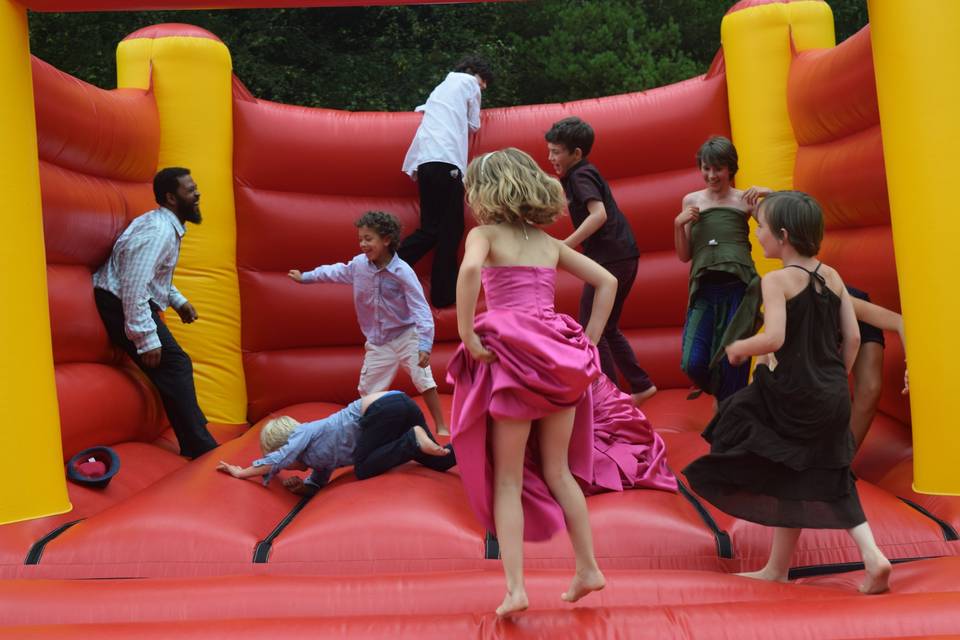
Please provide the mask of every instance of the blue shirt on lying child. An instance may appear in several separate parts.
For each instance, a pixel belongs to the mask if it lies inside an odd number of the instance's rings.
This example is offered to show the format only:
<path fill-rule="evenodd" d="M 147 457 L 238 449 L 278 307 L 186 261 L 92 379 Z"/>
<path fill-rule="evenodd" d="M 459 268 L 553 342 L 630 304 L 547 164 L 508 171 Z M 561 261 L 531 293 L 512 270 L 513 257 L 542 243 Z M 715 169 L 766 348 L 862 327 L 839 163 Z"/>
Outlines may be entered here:
<path fill-rule="evenodd" d="M 323 419 L 299 425 L 290 435 L 286 444 L 261 458 L 253 461 L 252 466 L 272 465 L 272 469 L 265 477 L 263 482 L 266 486 L 280 470 L 287 468 L 298 460 L 313 470 L 305 483 L 319 489 L 327 484 L 333 471 L 340 467 L 352 465 L 360 426 L 362 400 L 358 399 L 339 411 Z M 400 392 L 392 391 L 387 394 Z"/>

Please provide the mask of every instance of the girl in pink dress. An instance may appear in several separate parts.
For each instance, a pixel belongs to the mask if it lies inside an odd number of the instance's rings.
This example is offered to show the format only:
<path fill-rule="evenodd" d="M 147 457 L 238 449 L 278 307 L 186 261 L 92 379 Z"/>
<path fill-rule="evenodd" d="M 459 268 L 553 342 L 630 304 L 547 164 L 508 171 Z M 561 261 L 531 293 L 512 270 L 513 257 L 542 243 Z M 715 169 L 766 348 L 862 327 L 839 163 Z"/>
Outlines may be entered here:
<path fill-rule="evenodd" d="M 508 591 L 496 614 L 505 615 L 528 607 L 523 575 L 523 540 L 546 540 L 566 524 L 576 556 L 576 575 L 562 598 L 571 603 L 606 584 L 596 561 L 584 495 L 573 474 L 589 484 L 593 479 L 593 444 L 591 384 L 601 374 L 596 346 L 613 304 L 617 281 L 607 270 L 539 229 L 561 214 L 566 203 L 560 182 L 544 173 L 528 154 L 512 148 L 483 155 L 469 165 L 466 178 L 467 199 L 481 225 L 470 231 L 457 283 L 458 331 L 463 342 L 448 367 L 448 378 L 455 387 L 452 411 L 452 437 L 469 503 L 485 526 L 497 533 Z M 559 267 L 597 288 L 589 323 L 585 330 L 573 319 L 554 310 L 556 272 Z M 482 280 L 488 310 L 474 317 Z"/>

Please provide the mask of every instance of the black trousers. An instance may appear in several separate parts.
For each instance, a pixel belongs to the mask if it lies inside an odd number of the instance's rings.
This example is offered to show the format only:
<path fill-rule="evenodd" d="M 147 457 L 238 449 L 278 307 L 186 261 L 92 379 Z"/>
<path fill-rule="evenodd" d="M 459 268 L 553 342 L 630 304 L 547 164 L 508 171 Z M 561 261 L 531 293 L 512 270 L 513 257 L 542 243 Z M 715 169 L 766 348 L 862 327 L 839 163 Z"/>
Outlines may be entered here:
<path fill-rule="evenodd" d="M 420 227 L 406 238 L 398 248 L 398 255 L 412 266 L 432 249 L 436 247 L 431 275 L 430 298 L 434 307 L 440 308 L 454 305 L 456 296 L 456 282 L 458 270 L 458 253 L 464 230 L 464 190 L 461 172 L 455 165 L 439 162 L 429 162 L 418 166 L 417 177 L 420 200 Z"/>
<path fill-rule="evenodd" d="M 413 426 L 422 426 L 431 439 L 435 441 L 418 406 L 405 393 L 392 393 L 378 399 L 369 406 L 360 421 L 360 431 L 354 455 L 354 472 L 359 479 L 366 479 L 383 473 L 392 468 L 413 460 L 434 470 L 445 471 L 456 464 L 452 446 L 448 445 L 449 453 L 444 456 L 433 456 L 422 453 L 417 445 Z"/>
<path fill-rule="evenodd" d="M 638 259 L 634 258 L 601 265 L 617 278 L 618 284 L 614 304 L 598 345 L 602 372 L 616 384 L 618 383 L 617 369 L 623 374 L 629 385 L 631 393 L 638 393 L 651 388 L 653 384 L 645 370 L 640 367 L 632 347 L 618 327 L 624 303 L 633 285 L 638 270 Z M 581 297 L 579 314 L 581 323 L 585 328 L 591 316 L 595 289 L 590 285 L 585 285 Z"/>
<path fill-rule="evenodd" d="M 177 437 L 181 450 L 181 455 L 191 458 L 197 457 L 216 447 L 217 443 L 206 428 L 207 421 L 198 404 L 193 377 L 192 363 L 159 316 L 159 310 L 152 305 L 152 317 L 157 326 L 157 334 L 161 343 L 161 360 L 158 368 L 145 367 L 137 353 L 136 345 L 125 335 L 122 300 L 106 290 L 94 288 L 95 301 L 111 342 L 124 350 L 157 388 L 170 423 Z"/>

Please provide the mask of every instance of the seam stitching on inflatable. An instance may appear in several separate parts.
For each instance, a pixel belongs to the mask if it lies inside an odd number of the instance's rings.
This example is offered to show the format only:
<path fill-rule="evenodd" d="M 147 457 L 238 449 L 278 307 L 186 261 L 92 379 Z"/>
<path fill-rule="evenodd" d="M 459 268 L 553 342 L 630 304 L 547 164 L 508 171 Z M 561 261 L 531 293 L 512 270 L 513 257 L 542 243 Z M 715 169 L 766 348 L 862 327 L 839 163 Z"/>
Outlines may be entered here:
<path fill-rule="evenodd" d="M 258 542 L 254 550 L 252 563 L 267 563 L 272 547 L 272 543 L 276 538 L 289 524 L 306 505 L 311 500 L 313 496 L 305 496 L 293 508 L 277 525 L 268 535 L 266 538 Z"/>
<path fill-rule="evenodd" d="M 24 562 L 25 565 L 35 565 L 39 564 L 41 558 L 46 545 L 74 525 L 82 521 L 84 519 L 80 519 L 63 524 L 49 532 L 33 544 L 26 555 Z"/>

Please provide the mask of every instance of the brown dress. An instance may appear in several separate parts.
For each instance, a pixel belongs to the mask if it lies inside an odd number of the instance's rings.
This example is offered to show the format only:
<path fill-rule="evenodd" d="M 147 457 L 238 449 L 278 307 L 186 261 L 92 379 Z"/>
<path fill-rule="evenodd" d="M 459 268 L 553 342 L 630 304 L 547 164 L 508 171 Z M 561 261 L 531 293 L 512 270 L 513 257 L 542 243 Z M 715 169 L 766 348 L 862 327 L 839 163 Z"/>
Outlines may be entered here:
<path fill-rule="evenodd" d="M 787 302 L 786 336 L 783 346 L 776 353 L 777 367 L 772 371 L 764 365 L 757 366 L 753 383 L 722 402 L 702 436 L 711 444 L 711 452 L 693 462 L 682 471 L 695 491 L 718 508 L 735 517 L 771 526 L 798 528 L 852 528 L 865 521 L 850 465 L 856 448 L 849 426 L 850 400 L 847 374 L 839 347 L 840 298 L 827 287 L 817 265 L 806 288 Z"/>

